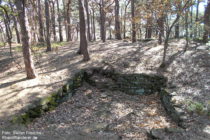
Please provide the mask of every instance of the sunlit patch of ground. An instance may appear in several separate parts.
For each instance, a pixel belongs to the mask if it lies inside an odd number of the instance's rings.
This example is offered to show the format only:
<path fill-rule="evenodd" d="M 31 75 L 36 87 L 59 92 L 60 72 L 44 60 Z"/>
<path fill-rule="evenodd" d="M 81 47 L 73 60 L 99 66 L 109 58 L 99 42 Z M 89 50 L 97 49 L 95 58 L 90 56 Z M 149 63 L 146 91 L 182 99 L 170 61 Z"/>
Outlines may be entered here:
<path fill-rule="evenodd" d="M 37 99 L 48 95 L 56 91 L 76 72 L 83 68 L 105 65 L 103 63 L 113 66 L 118 71 L 124 73 L 160 73 L 169 78 L 169 82 L 173 82 L 176 87 L 173 92 L 179 94 L 182 99 L 190 99 L 194 101 L 198 101 L 204 103 L 208 103 L 210 99 L 210 95 L 208 94 L 210 91 L 210 76 L 210 53 L 206 50 L 196 50 L 196 44 L 190 45 L 189 49 L 186 53 L 182 53 L 185 43 L 183 40 L 178 41 L 178 40 L 171 41 L 171 45 L 168 49 L 167 60 L 168 67 L 164 71 L 160 71 L 159 67 L 162 61 L 163 47 L 162 45 L 157 45 L 157 41 L 152 41 L 145 43 L 137 42 L 139 43 L 134 43 L 112 40 L 105 43 L 99 41 L 91 43 L 89 43 L 89 50 L 91 61 L 87 62 L 82 62 L 83 57 L 76 54 L 79 47 L 79 42 L 71 42 L 61 47 L 58 47 L 47 54 L 43 48 L 34 54 L 34 59 L 36 70 L 39 75 L 37 79 L 31 80 L 26 80 L 25 76 L 22 53 L 18 52 L 14 53 L 14 57 L 19 57 L 15 62 L 8 59 L 9 55 L 9 48 L 0 48 L 0 105 L 1 106 L 0 113 L 0 122 L 10 119 L 11 116 L 17 113 L 26 106 Z"/>

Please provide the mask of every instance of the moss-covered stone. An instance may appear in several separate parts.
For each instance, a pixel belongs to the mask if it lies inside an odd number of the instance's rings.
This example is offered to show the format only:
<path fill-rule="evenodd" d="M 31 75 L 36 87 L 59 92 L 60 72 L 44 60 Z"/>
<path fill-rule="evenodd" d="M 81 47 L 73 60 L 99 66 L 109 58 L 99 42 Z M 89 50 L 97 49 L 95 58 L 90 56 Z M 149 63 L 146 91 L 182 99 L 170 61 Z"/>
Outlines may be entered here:
<path fill-rule="evenodd" d="M 22 114 L 18 116 L 13 117 L 11 121 L 12 123 L 21 124 L 27 124 L 34 120 L 36 118 L 41 116 L 45 112 L 53 110 L 61 103 L 67 100 L 73 96 L 76 89 L 80 87 L 82 84 L 84 80 L 84 72 L 82 69 L 82 71 L 74 75 L 73 79 L 68 80 L 67 84 L 66 84 L 56 92 L 53 93 L 49 96 L 42 99 L 38 101 L 35 101 L 33 105 L 30 105 L 25 113 Z"/>
<path fill-rule="evenodd" d="M 115 80 L 117 85 L 118 85 L 120 90 L 129 94 L 136 94 L 140 95 L 147 94 L 151 94 L 153 93 L 161 90 L 161 88 L 165 87 L 167 81 L 168 80 L 163 77 L 155 75 L 136 74 L 121 74 L 123 75 L 118 74 L 116 75 L 115 75 L 113 80 Z"/>
<path fill-rule="evenodd" d="M 165 90 L 161 90 L 160 95 L 160 97 L 162 104 L 163 105 L 165 109 L 168 114 L 169 115 L 170 115 L 173 120 L 174 121 L 179 125 L 181 126 L 182 121 L 181 118 L 182 113 L 178 112 L 178 111 L 171 101 L 172 96 L 167 92 Z"/>

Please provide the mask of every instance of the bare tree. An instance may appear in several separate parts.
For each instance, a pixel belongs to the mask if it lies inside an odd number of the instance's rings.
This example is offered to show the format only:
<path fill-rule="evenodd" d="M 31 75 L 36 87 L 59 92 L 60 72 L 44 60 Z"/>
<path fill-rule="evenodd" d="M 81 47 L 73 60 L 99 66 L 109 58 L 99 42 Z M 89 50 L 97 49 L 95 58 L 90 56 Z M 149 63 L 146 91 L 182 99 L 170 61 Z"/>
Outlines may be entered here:
<path fill-rule="evenodd" d="M 182 5 L 181 1 L 179 4 L 178 2 L 178 6 L 179 6 L 181 7 L 177 9 L 180 9 L 176 11 L 176 17 L 172 22 L 172 24 L 169 24 L 167 21 L 166 28 L 166 35 L 164 43 L 164 49 L 162 62 L 163 63 L 159 66 L 164 68 L 166 65 L 166 57 L 167 49 L 169 45 L 169 43 L 168 45 L 170 35 L 173 27 L 176 25 L 180 18 L 182 13 L 190 6 L 190 0 L 186 0 Z"/>

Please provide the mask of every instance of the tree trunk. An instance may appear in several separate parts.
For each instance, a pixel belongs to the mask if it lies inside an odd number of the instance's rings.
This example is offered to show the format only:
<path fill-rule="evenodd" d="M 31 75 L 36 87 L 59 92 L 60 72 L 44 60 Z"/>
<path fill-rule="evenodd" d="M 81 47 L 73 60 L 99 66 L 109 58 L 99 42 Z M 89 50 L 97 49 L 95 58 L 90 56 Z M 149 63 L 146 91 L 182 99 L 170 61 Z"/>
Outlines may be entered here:
<path fill-rule="evenodd" d="M 10 20 L 9 22 L 10 18 L 9 20 L 5 15 L 4 20 L 4 22 L 6 29 L 7 42 L 9 46 L 10 50 L 10 55 L 12 56 L 13 55 L 12 50 L 12 34 L 10 26 Z"/>
<path fill-rule="evenodd" d="M 186 35 L 185 33 L 186 44 L 184 50 L 185 51 L 187 51 L 187 49 L 189 45 L 189 40 L 188 35 L 189 37 L 188 24 L 189 24 L 188 21 L 188 14 L 189 10 L 187 9 L 185 13 L 185 25 Z"/>
<path fill-rule="evenodd" d="M 83 54 L 84 58 L 83 59 L 84 61 L 88 61 L 90 59 L 87 48 L 88 46 L 87 40 L 86 37 L 86 26 L 84 12 L 84 0 L 78 0 L 79 4 L 79 12 L 80 28 L 80 46 L 79 53 Z"/>
<path fill-rule="evenodd" d="M 49 1 L 47 0 L 45 0 L 45 10 L 46 24 L 46 36 L 47 50 L 46 49 L 47 52 L 52 50 L 51 46 L 50 37 L 50 24 L 49 20 L 50 22 L 49 15 Z"/>
<path fill-rule="evenodd" d="M 126 20 L 127 12 L 127 8 L 130 2 L 130 0 L 129 0 L 127 4 L 126 3 L 125 1 L 125 5 L 124 18 L 124 25 L 123 30 L 124 34 L 123 32 L 123 37 L 125 40 L 126 36 Z"/>
<path fill-rule="evenodd" d="M 25 6 L 24 0 L 16 0 L 15 3 L 16 6 L 18 11 L 18 18 L 20 26 L 21 32 L 21 38 L 22 42 L 23 54 L 25 66 L 25 68 L 27 76 L 28 79 L 32 79 L 36 78 L 36 75 L 34 66 L 33 61 L 31 55 L 31 51 L 29 45 L 29 39 L 28 32 L 26 28 L 25 17 L 25 9 L 24 4 Z"/>
<path fill-rule="evenodd" d="M 208 4 L 205 11 L 204 18 L 204 32 L 203 39 L 203 43 L 207 43 L 208 42 L 208 38 L 210 34 L 210 1 L 208 1 Z"/>
<path fill-rule="evenodd" d="M 95 11 L 96 10 L 92 9 L 92 21 L 93 35 L 93 40 L 96 41 L 96 33 L 95 20 Z"/>
<path fill-rule="evenodd" d="M 63 11 L 62 15 L 64 18 L 64 24 L 65 28 L 66 40 L 68 40 L 68 29 L 67 25 L 68 27 L 67 22 L 67 17 L 66 12 L 67 14 L 66 9 L 66 0 L 62 0 L 63 4 L 63 10 L 61 11 Z"/>
<path fill-rule="evenodd" d="M 147 20 L 147 25 L 145 38 L 147 39 L 151 39 L 152 37 L 152 19 L 150 16 Z"/>
<path fill-rule="evenodd" d="M 159 34 L 158 32 L 159 36 L 158 43 L 161 45 L 163 41 L 162 42 L 162 38 L 164 35 L 164 18 L 162 15 L 158 20 L 159 32 L 158 30 Z"/>
<path fill-rule="evenodd" d="M 119 0 L 115 0 L 115 38 L 119 40 L 123 39 L 121 37 L 121 35 L 120 23 L 119 14 Z"/>
<path fill-rule="evenodd" d="M 177 23 L 175 27 L 175 38 L 178 39 L 179 37 L 179 23 Z"/>
<path fill-rule="evenodd" d="M 62 42 L 63 40 L 62 29 L 61 22 L 61 18 L 59 6 L 59 2 L 60 1 L 56 0 L 57 4 L 57 10 L 58 16 L 57 20 L 59 25 L 59 41 Z"/>
<path fill-rule="evenodd" d="M 105 21 L 105 10 L 104 12 L 105 8 L 104 0 L 101 0 L 100 9 L 100 29 L 101 35 L 101 39 L 104 43 L 106 40 L 106 36 L 105 23 L 106 19 Z"/>
<path fill-rule="evenodd" d="M 16 18 L 14 16 L 14 26 L 16 34 L 17 42 L 18 43 L 20 43 L 20 37 L 18 29 L 17 22 Z"/>
<path fill-rule="evenodd" d="M 71 34 L 71 7 L 70 9 L 71 4 L 71 0 L 68 0 L 66 7 L 67 6 L 66 14 L 67 26 L 67 41 L 72 41 Z"/>
<path fill-rule="evenodd" d="M 197 0 L 196 9 L 196 17 L 195 21 L 198 22 L 199 18 L 198 20 L 199 13 L 199 10 L 200 0 Z M 195 33 L 195 38 L 197 38 L 198 27 L 196 22 Z"/>
<path fill-rule="evenodd" d="M 42 11 L 41 7 L 41 3 L 40 0 L 36 0 L 38 1 L 38 14 L 39 28 L 39 36 L 38 41 L 40 42 L 44 42 L 44 36 L 43 29 L 44 31 L 43 27 L 43 24 L 41 11 Z"/>
<path fill-rule="evenodd" d="M 87 30 L 88 28 L 87 32 L 88 30 L 87 34 L 88 40 L 91 41 L 92 39 L 90 31 L 90 21 L 89 12 L 89 8 L 88 1 L 90 0 L 85 0 L 85 8 L 87 16 Z"/>
<path fill-rule="evenodd" d="M 190 38 L 194 37 L 193 36 L 193 31 L 192 33 L 193 27 L 193 6 L 191 6 L 190 15 Z M 191 4 L 193 5 L 193 0 L 191 0 Z"/>
<path fill-rule="evenodd" d="M 166 37 L 164 43 L 164 48 L 163 57 L 162 64 L 159 66 L 164 68 L 166 63 L 165 64 L 166 59 L 166 55 L 167 49 L 169 44 L 168 43 L 171 31 L 174 26 L 175 24 L 176 26 L 176 24 L 179 20 L 180 19 L 180 15 L 178 13 L 177 16 L 175 20 L 174 20 L 172 24 L 166 32 Z"/>
<path fill-rule="evenodd" d="M 131 7 L 132 21 L 132 41 L 133 43 L 136 42 L 136 30 L 135 17 L 135 0 L 131 0 Z"/>
<path fill-rule="evenodd" d="M 52 29 L 53 33 L 54 41 L 57 41 L 56 32 L 55 18 L 55 5 L 54 1 L 51 1 L 52 5 L 51 14 L 52 20 L 51 18 L 52 25 Z"/>
<path fill-rule="evenodd" d="M 112 31 L 111 27 L 112 21 L 112 17 L 111 20 L 110 18 L 108 22 L 109 24 L 109 38 L 111 41 L 112 37 Z"/>
<path fill-rule="evenodd" d="M 14 22 L 14 26 L 16 34 L 17 43 L 20 43 L 20 37 L 18 29 L 16 17 L 14 16 L 12 16 L 13 22 Z M 10 0 L 9 0 L 9 4 L 12 12 L 14 13 L 14 9 L 12 5 Z"/>
<path fill-rule="evenodd" d="M 162 64 L 159 66 L 162 67 L 164 68 L 165 67 L 166 55 L 167 50 L 168 46 L 169 36 L 170 36 L 170 32 L 168 32 L 167 31 L 166 36 L 164 43 L 164 50 Z"/>

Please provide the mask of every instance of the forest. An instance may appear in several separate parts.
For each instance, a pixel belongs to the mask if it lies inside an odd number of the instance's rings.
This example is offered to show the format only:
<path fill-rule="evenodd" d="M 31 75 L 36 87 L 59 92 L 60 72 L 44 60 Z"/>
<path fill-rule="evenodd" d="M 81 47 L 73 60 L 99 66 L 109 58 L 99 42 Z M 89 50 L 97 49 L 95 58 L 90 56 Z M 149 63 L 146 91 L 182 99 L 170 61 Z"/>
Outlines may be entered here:
<path fill-rule="evenodd" d="M 125 139 L 150 140 L 154 139 L 169 140 L 210 140 L 210 0 L 0 0 L 0 140 L 12 139 L 69 140 L 112 140 Z"/>

